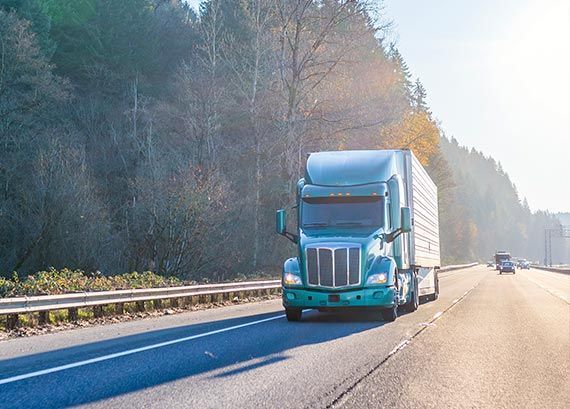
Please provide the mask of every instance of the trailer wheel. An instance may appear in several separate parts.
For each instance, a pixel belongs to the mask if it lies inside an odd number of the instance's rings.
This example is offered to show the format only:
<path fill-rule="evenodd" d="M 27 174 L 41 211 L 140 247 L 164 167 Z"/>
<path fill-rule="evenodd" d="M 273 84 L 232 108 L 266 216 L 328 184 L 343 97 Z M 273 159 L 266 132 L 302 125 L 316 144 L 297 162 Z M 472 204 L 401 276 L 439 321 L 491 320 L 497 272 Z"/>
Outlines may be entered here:
<path fill-rule="evenodd" d="M 302 309 L 300 308 L 285 308 L 286 317 L 288 321 L 300 321 L 302 317 Z"/>
<path fill-rule="evenodd" d="M 398 306 L 394 304 L 394 307 L 388 308 L 383 309 L 381 313 L 383 321 L 392 322 L 396 320 L 397 316 L 397 312 Z"/>

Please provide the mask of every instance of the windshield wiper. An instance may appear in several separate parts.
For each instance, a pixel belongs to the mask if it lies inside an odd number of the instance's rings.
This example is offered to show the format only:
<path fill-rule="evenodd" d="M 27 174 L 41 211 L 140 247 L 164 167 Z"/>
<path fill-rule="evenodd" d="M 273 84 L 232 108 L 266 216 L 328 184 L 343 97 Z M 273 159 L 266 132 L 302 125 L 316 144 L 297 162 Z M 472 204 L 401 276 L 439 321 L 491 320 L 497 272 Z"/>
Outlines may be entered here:
<path fill-rule="evenodd" d="M 304 222 L 303 227 L 323 227 L 328 226 L 328 223 L 324 222 L 314 222 L 310 223 L 305 223 Z"/>
<path fill-rule="evenodd" d="M 366 224 L 362 222 L 348 221 L 344 221 L 346 222 L 338 222 L 333 225 L 337 226 L 366 226 Z"/>

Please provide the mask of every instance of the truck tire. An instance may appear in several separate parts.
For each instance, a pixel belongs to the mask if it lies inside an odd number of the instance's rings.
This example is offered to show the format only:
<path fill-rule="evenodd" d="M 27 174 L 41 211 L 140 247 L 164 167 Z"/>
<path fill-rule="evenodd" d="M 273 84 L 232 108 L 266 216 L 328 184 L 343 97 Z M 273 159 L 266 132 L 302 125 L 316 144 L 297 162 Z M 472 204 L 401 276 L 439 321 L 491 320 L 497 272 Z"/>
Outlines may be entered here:
<path fill-rule="evenodd" d="M 439 296 L 439 279 L 438 272 L 437 270 L 434 272 L 435 276 L 435 290 L 434 294 L 430 297 L 433 301 L 437 300 Z"/>
<path fill-rule="evenodd" d="M 286 317 L 288 321 L 292 321 L 297 322 L 295 321 L 300 321 L 302 317 L 302 309 L 300 308 L 285 308 Z"/>
<path fill-rule="evenodd" d="M 434 301 L 438 299 L 439 295 L 439 279 L 437 271 L 434 272 L 435 275 L 434 286 L 434 293 L 429 294 L 424 296 L 425 301 Z"/>
<path fill-rule="evenodd" d="M 404 311 L 409 312 L 413 312 L 417 310 L 419 305 L 419 285 L 417 275 L 414 271 L 413 275 L 414 283 L 414 287 L 413 292 L 410 298 L 410 301 L 406 303 L 403 307 Z"/>
<path fill-rule="evenodd" d="M 397 316 L 397 311 L 398 307 L 396 304 L 394 307 L 388 308 L 383 309 L 381 313 L 383 321 L 392 322 L 396 320 Z"/>

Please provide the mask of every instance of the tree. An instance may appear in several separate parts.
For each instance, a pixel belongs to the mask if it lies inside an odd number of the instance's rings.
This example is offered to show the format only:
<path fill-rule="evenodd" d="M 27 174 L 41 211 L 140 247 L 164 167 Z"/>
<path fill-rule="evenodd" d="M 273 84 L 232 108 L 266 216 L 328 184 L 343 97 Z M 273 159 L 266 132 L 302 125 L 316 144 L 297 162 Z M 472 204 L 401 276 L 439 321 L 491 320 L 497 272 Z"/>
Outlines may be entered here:
<path fill-rule="evenodd" d="M 279 24 L 278 43 L 280 84 L 284 102 L 283 129 L 286 146 L 284 161 L 287 167 L 290 180 L 294 181 L 294 175 L 300 174 L 306 144 L 305 135 L 306 131 L 305 126 L 315 108 L 321 101 L 310 98 L 338 67 L 346 62 L 346 56 L 359 42 L 363 33 L 374 28 L 365 26 L 359 33 L 352 32 L 350 23 L 357 19 L 366 22 L 366 2 L 355 2 L 331 0 L 320 2 L 312 0 L 281 0 L 276 3 Z M 292 191 L 294 183 L 290 183 L 290 191 Z"/>
<path fill-rule="evenodd" d="M 38 0 L 0 0 L 0 9 L 9 12 L 14 12 L 19 19 L 28 21 L 30 25 L 29 28 L 34 34 L 38 45 L 41 51 L 45 54 L 48 59 L 53 55 L 56 45 L 50 35 L 51 27 L 51 21 L 44 8 Z"/>
<path fill-rule="evenodd" d="M 422 83 L 418 78 L 414 84 L 412 90 L 412 95 L 411 93 L 412 101 L 412 107 L 417 111 L 425 112 L 431 116 L 431 112 L 430 112 L 426 102 L 427 93 Z"/>
<path fill-rule="evenodd" d="M 440 134 L 439 127 L 430 119 L 426 113 L 414 112 L 409 112 L 400 122 L 386 127 L 382 130 L 380 146 L 384 149 L 400 149 L 404 148 L 411 149 L 422 164 L 427 165 L 431 157 L 437 153 Z"/>

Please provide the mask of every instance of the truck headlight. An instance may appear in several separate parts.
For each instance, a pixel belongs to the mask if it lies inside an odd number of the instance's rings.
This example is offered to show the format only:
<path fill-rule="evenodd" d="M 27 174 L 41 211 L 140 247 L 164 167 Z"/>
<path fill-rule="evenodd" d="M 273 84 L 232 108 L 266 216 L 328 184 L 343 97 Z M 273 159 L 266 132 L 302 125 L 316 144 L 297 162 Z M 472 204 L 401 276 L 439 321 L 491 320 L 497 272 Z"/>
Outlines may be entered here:
<path fill-rule="evenodd" d="M 374 274 L 368 277 L 367 280 L 366 284 L 382 284 L 386 283 L 388 279 L 388 275 L 385 273 L 377 273 L 379 274 Z"/>
<path fill-rule="evenodd" d="M 302 282 L 300 277 L 294 274 L 290 273 L 284 273 L 283 276 L 283 281 L 284 285 L 302 285 Z"/>

